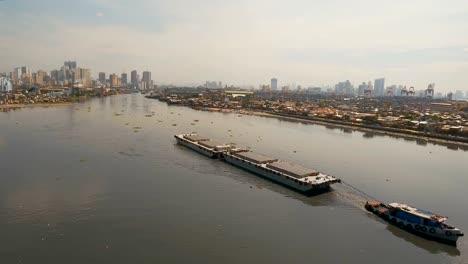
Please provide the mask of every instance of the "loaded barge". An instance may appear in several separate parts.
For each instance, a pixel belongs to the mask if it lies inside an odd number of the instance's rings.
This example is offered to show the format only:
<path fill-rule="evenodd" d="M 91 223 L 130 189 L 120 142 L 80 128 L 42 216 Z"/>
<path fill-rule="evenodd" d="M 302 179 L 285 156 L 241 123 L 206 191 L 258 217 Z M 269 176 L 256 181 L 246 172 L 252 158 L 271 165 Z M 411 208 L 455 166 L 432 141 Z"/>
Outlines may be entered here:
<path fill-rule="evenodd" d="M 185 146 L 191 149 L 211 158 L 217 158 L 222 159 L 228 163 L 286 186 L 302 193 L 318 192 L 328 190 L 331 184 L 338 183 L 342 181 L 334 177 L 319 172 L 313 169 L 307 168 L 300 165 L 284 161 L 237 147 L 233 144 L 225 144 L 210 140 L 195 133 L 189 134 L 183 134 L 175 135 L 178 144 Z"/>
<path fill-rule="evenodd" d="M 427 211 L 415 208 L 405 204 L 395 203 L 391 203 L 387 205 L 378 201 L 367 201 L 365 208 L 369 211 L 375 214 L 386 221 L 400 228 L 425 238 L 448 244 L 455 245 L 458 238 L 464 235 L 459 229 L 445 224 L 447 218 Z"/>

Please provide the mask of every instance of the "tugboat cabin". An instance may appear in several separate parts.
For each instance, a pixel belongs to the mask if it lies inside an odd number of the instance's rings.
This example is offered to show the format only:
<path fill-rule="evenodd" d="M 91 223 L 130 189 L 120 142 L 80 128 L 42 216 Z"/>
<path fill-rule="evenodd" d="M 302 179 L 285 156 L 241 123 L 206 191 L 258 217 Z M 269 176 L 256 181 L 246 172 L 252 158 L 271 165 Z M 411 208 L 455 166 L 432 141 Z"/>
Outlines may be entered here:
<path fill-rule="evenodd" d="M 405 204 L 393 203 L 389 203 L 390 214 L 400 219 L 411 223 L 423 225 L 436 228 L 440 228 L 444 226 L 443 222 L 447 221 L 447 218 L 430 212 L 412 207 Z"/>

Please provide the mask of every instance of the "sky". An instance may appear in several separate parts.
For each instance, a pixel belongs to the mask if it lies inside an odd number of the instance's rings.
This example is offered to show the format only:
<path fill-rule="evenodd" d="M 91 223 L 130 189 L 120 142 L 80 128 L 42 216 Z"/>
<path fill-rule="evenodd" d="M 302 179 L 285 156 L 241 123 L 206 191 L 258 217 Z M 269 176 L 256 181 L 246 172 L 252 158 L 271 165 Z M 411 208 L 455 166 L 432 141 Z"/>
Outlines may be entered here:
<path fill-rule="evenodd" d="M 468 89 L 468 0 L 395 0 L 391 1 L 353 0 L 182 0 L 0 0 L 0 72 L 8 72 L 19 66 L 28 66 L 35 70 L 52 70 L 60 67 L 65 60 L 76 60 L 80 67 L 91 68 L 94 78 L 101 71 L 112 73 L 149 70 L 157 84 L 201 84 L 208 80 L 238 85 L 252 85 L 269 84 L 271 77 L 277 77 L 280 86 L 293 84 L 305 86 L 333 85 L 340 81 L 349 80 L 355 85 L 382 77 L 386 77 L 386 85 L 399 84 L 425 89 L 429 83 L 436 83 L 436 91 L 444 92 Z"/>

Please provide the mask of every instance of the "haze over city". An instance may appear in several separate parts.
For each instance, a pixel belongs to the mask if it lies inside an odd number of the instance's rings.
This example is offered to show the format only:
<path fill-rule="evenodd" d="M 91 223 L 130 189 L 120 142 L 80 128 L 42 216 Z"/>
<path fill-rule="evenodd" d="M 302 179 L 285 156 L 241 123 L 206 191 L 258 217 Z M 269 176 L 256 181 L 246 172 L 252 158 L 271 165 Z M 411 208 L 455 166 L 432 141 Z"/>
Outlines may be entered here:
<path fill-rule="evenodd" d="M 385 3 L 373 1 L 262 1 L 217 1 L 213 0 L 191 1 L 157 1 L 141 0 L 133 1 L 87 0 L 76 2 L 48 0 L 40 1 L 6 0 L 0 2 L 0 33 L 2 37 L 0 44 L 1 72 L 9 72 L 15 67 L 26 65 L 36 70 L 53 70 L 66 59 L 77 60 L 84 67 L 91 68 L 94 79 L 99 71 L 121 73 L 136 69 L 152 71 L 155 82 L 166 84 L 201 84 L 206 80 L 218 80 L 228 84 L 257 86 L 261 84 L 268 84 L 271 77 L 277 77 L 282 85 L 290 84 L 311 85 L 332 85 L 348 79 L 355 84 L 384 77 L 387 84 L 401 84 L 423 89 L 430 83 L 437 83 L 437 91 L 446 92 L 466 89 L 466 76 L 468 66 L 468 1 L 458 1 L 394 1 Z"/>

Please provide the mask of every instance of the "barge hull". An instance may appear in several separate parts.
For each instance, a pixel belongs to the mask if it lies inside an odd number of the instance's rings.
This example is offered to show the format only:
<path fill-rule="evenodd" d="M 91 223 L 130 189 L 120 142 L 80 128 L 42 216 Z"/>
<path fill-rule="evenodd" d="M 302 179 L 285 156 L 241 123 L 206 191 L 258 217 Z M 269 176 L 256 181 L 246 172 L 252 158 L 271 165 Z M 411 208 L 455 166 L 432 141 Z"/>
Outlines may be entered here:
<path fill-rule="evenodd" d="M 179 144 L 195 151 L 206 156 L 214 159 L 219 158 L 221 157 L 219 153 L 212 151 L 207 150 L 204 148 L 189 142 L 187 142 L 183 140 L 176 136 L 177 143 Z"/>
<path fill-rule="evenodd" d="M 264 167 L 260 166 L 254 166 L 256 165 L 247 161 L 243 161 L 236 159 L 229 155 L 224 155 L 224 160 L 228 163 L 240 168 L 244 169 L 248 171 L 266 178 L 277 183 L 279 183 L 290 188 L 303 193 L 322 192 L 326 191 L 330 189 L 330 184 L 315 185 L 303 183 L 298 181 L 297 182 L 288 177 L 282 175 L 278 175 L 267 171 Z"/>

